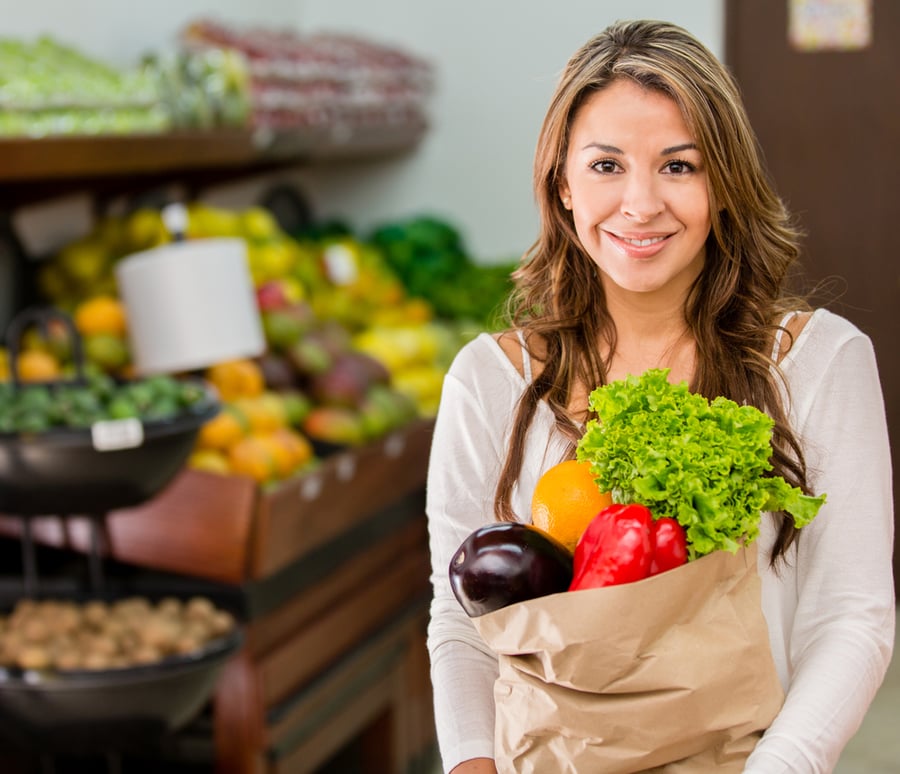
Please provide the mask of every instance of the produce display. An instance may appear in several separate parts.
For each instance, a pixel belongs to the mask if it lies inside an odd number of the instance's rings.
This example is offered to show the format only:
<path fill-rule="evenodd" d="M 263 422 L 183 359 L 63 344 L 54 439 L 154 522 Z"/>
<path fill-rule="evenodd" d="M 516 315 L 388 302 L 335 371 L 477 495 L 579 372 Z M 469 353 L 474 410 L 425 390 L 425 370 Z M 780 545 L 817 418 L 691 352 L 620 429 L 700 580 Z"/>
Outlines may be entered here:
<path fill-rule="evenodd" d="M 511 274 L 516 265 L 515 260 L 486 265 L 474 263 L 459 232 L 446 222 L 429 216 L 418 216 L 406 220 L 383 224 L 375 229 L 370 236 L 370 241 L 382 251 L 387 263 L 413 295 L 428 300 L 439 317 L 476 321 L 488 328 L 494 327 L 494 321 L 501 304 L 512 288 Z"/>
<path fill-rule="evenodd" d="M 248 475 L 264 486 L 309 470 L 335 449 L 369 443 L 416 419 L 435 415 L 446 370 L 462 343 L 490 325 L 491 314 L 511 287 L 508 269 L 491 268 L 478 266 L 466 252 L 456 229 L 437 218 L 423 216 L 377 229 L 382 237 L 362 238 L 341 223 L 320 224 L 289 235 L 268 210 L 256 205 L 234 211 L 194 201 L 187 206 L 186 239 L 236 237 L 243 241 L 267 350 L 258 357 L 214 365 L 198 374 L 215 388 L 224 409 L 201 429 L 189 465 L 212 473 Z M 126 310 L 116 291 L 115 266 L 126 256 L 172 241 L 159 210 L 140 208 L 126 215 L 102 217 L 88 235 L 68 244 L 39 265 L 36 275 L 37 292 L 51 305 L 70 314 L 81 337 L 86 360 L 93 370 L 121 379 L 133 378 Z M 50 326 L 45 339 L 29 335 L 23 342 L 16 366 L 22 382 L 53 380 L 71 374 L 71 352 L 66 337 Z M 389 252 L 410 254 L 435 273 L 434 287 L 446 286 L 445 300 L 453 294 L 471 300 L 454 311 L 446 301 L 440 314 L 428 296 L 414 290 L 430 288 L 421 270 L 397 272 Z M 8 354 L 0 348 L 0 379 L 9 377 Z M 471 301 L 482 293 L 480 307 Z"/>
<path fill-rule="evenodd" d="M 46 383 L 34 383 L 15 386 L 10 381 L 0 382 L 0 433 L 37 433 L 59 428 L 87 428 L 99 421 L 136 418 L 149 422 L 171 419 L 209 405 L 210 395 L 199 381 L 180 380 L 166 375 L 160 375 L 123 382 L 118 382 L 105 373 L 92 371 L 82 383 L 65 381 Z"/>
<path fill-rule="evenodd" d="M 799 529 L 813 520 L 827 495 L 809 496 L 780 477 L 770 475 L 772 419 L 758 409 L 719 397 L 712 401 L 689 391 L 686 383 L 670 384 L 665 369 L 657 369 L 594 389 L 588 403 L 596 418 L 589 421 L 577 447 L 577 461 L 568 461 L 547 470 L 536 485 L 530 529 L 507 530 L 504 543 L 487 538 L 498 525 L 480 527 L 461 545 L 450 564 L 451 587 L 470 617 L 561 590 L 558 577 L 549 581 L 541 574 L 526 589 L 518 580 L 537 563 L 559 564 L 561 550 L 571 559 L 571 574 L 564 590 L 573 591 L 637 582 L 719 551 L 734 553 L 756 540 L 764 511 L 786 511 Z M 470 562 L 476 545 L 480 562 Z M 533 531 L 546 537 L 537 541 Z M 589 465 L 589 480 L 582 470 Z M 572 535 L 578 536 L 572 551 Z"/>
<path fill-rule="evenodd" d="M 34 137 L 63 134 L 92 134 L 164 131 L 170 127 L 170 116 L 162 106 L 159 86 L 151 73 L 138 69 L 118 70 L 48 36 L 31 42 L 7 38 L 0 41 L 0 125 L 0 137 L 21 135 Z"/>
<path fill-rule="evenodd" d="M 425 123 L 425 102 L 432 89 L 433 73 L 430 64 L 423 59 L 394 47 L 346 34 L 321 33 L 302 35 L 292 30 L 260 27 L 244 28 L 199 18 L 187 26 L 180 35 L 181 46 L 188 52 L 220 51 L 238 53 L 247 61 L 252 125 L 257 128 L 280 129 L 295 127 L 362 127 L 376 125 L 420 125 Z"/>
<path fill-rule="evenodd" d="M 241 127 L 247 125 L 249 108 L 248 79 L 243 58 L 226 50 L 167 55 L 153 54 L 134 67 L 115 68 L 47 35 L 32 42 L 7 38 L 0 41 L 0 136 L 43 137 L 47 136 L 158 133 L 181 128 L 208 129 L 224 126 Z"/>
<path fill-rule="evenodd" d="M 232 613 L 218 607 L 206 596 L 196 596 L 185 600 L 169 596 L 155 602 L 144 596 L 134 596 L 115 601 L 92 600 L 83 602 L 53 599 L 41 600 L 22 597 L 8 615 L 0 615 L 0 667 L 53 672 L 115 670 L 157 663 L 174 656 L 184 656 L 200 651 L 211 642 L 232 632 L 237 625 Z"/>

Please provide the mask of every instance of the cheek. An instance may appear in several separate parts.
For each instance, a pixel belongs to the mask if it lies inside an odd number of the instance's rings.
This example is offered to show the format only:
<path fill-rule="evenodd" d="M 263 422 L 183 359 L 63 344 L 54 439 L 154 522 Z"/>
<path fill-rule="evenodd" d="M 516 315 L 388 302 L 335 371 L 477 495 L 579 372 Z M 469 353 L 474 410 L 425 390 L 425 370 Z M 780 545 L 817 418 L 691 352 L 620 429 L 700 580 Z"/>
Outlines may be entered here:
<path fill-rule="evenodd" d="M 682 221 L 708 231 L 711 225 L 711 216 L 708 196 L 705 188 L 703 189 L 686 195 L 680 199 L 678 212 L 680 212 Z"/>

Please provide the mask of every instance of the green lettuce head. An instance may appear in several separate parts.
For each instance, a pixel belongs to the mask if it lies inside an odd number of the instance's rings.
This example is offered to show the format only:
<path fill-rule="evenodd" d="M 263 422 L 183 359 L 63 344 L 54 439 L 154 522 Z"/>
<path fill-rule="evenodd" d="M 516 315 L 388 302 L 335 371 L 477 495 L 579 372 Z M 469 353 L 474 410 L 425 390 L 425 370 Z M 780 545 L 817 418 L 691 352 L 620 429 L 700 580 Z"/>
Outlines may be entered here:
<path fill-rule="evenodd" d="M 710 402 L 701 395 L 690 392 L 686 383 L 672 384 L 667 380 L 668 370 L 656 369 L 594 389 L 588 403 L 598 418 L 589 421 L 577 448 L 577 459 L 588 461 L 600 488 L 610 492 L 615 503 L 644 503 L 657 518 L 673 517 L 685 528 L 691 560 L 720 549 L 733 552 L 756 539 L 763 511 L 784 511 L 790 514 L 798 528 L 810 523 L 825 500 L 825 495 L 809 496 L 780 477 L 769 476 L 773 419 L 756 408 L 719 397 Z"/>

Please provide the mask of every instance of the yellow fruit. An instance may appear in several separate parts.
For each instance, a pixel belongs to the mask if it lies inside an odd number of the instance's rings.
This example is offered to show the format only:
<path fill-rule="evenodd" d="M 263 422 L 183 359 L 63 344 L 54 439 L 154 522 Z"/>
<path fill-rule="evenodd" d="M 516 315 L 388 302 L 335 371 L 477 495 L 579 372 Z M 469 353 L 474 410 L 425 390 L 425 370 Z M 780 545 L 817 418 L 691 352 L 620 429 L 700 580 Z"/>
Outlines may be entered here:
<path fill-rule="evenodd" d="M 18 376 L 22 382 L 31 382 L 52 381 L 58 379 L 61 374 L 60 364 L 55 357 L 46 351 L 38 350 L 27 350 L 19 353 L 16 361 Z"/>
<path fill-rule="evenodd" d="M 285 278 L 292 270 L 296 260 L 296 256 L 288 244 L 283 242 L 268 242 L 264 244 L 249 245 L 247 255 L 249 270 L 255 285 L 259 285 L 265 282 Z"/>
<path fill-rule="evenodd" d="M 252 206 L 240 213 L 239 218 L 241 231 L 246 238 L 254 240 L 266 240 L 274 238 L 282 234 L 278 222 L 270 211 L 260 206 Z"/>
<path fill-rule="evenodd" d="M 155 247 L 170 241 L 170 236 L 163 221 L 160 211 L 145 207 L 135 211 L 128 216 L 124 228 L 124 239 L 130 251 L 139 251 Z"/>
<path fill-rule="evenodd" d="M 83 337 L 96 334 L 108 334 L 119 337 L 124 336 L 127 330 L 126 310 L 122 302 L 115 298 L 107 295 L 98 295 L 81 303 L 76 307 L 73 318 L 76 327 Z"/>
<path fill-rule="evenodd" d="M 195 469 L 227 476 L 231 471 L 227 456 L 221 452 L 210 449 L 199 449 L 191 454 L 188 459 L 188 467 Z"/>
<path fill-rule="evenodd" d="M 217 390 L 222 401 L 231 402 L 240 398 L 257 396 L 263 393 L 265 385 L 262 371 L 256 363 L 248 359 L 240 359 L 215 364 L 206 370 L 206 378 Z"/>
<path fill-rule="evenodd" d="M 399 370 L 392 375 L 392 384 L 396 390 L 412 398 L 417 404 L 433 402 L 440 397 L 445 374 L 443 370 L 430 366 L 413 366 Z"/>
<path fill-rule="evenodd" d="M 272 437 L 285 448 L 288 450 L 291 458 L 291 470 L 292 472 L 303 466 L 313 458 L 314 454 L 313 448 L 311 442 L 304 436 L 296 431 L 289 428 L 279 428 L 272 432 Z"/>
<path fill-rule="evenodd" d="M 260 483 L 268 482 L 276 479 L 278 471 L 277 461 L 268 443 L 262 440 L 257 436 L 251 435 L 240 440 L 229 450 L 228 459 L 231 472 L 235 474 L 248 476 Z"/>
<path fill-rule="evenodd" d="M 287 425 L 287 411 L 283 400 L 275 394 L 270 392 L 266 392 L 252 398 L 240 398 L 235 401 L 235 407 L 239 409 L 247 419 L 251 432 L 256 433 L 268 433 L 276 429 Z"/>
<path fill-rule="evenodd" d="M 249 423 L 239 410 L 231 406 L 224 406 L 221 412 L 201 426 L 196 442 L 199 449 L 225 451 L 229 449 L 248 433 Z"/>
<path fill-rule="evenodd" d="M 240 221 L 237 214 L 225 209 L 212 207 L 196 202 L 189 205 L 188 210 L 189 223 L 188 228 L 188 237 L 192 239 L 199 238 L 240 236 Z"/>
<path fill-rule="evenodd" d="M 572 551 L 591 520 L 605 507 L 613 503 L 611 496 L 600 490 L 591 473 L 589 463 L 572 460 L 567 460 L 548 469 L 538 480 L 532 499 L 532 523 L 555 538 Z"/>
<path fill-rule="evenodd" d="M 129 364 L 131 354 L 126 340 L 123 336 L 107 333 L 96 333 L 83 336 L 83 346 L 85 358 L 107 372 L 115 372 Z"/>
<path fill-rule="evenodd" d="M 256 436 L 258 443 L 268 451 L 274 464 L 275 470 L 275 478 L 282 479 L 287 477 L 294 471 L 295 467 L 292 453 L 288 446 L 273 434 L 269 433 Z"/>
<path fill-rule="evenodd" d="M 108 268 L 111 256 L 103 245 L 88 239 L 84 239 L 72 242 L 62 248 L 57 257 L 57 262 L 67 277 L 71 278 L 86 286 L 95 282 L 103 275 Z"/>

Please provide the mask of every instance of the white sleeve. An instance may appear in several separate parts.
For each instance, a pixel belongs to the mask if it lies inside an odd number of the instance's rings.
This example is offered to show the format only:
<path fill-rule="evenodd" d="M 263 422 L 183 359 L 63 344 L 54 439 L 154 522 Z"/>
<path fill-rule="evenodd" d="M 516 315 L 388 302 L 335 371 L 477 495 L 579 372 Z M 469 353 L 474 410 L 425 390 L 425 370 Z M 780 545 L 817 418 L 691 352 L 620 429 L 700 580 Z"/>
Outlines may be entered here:
<path fill-rule="evenodd" d="M 426 508 L 428 519 L 434 595 L 428 632 L 436 727 L 444 771 L 471 757 L 494 757 L 494 718 L 493 685 L 497 675 L 497 657 L 489 650 L 454 597 L 447 576 L 452 555 L 469 534 L 483 524 L 493 521 L 493 500 L 498 471 L 505 452 L 504 428 L 509 424 L 508 398 L 501 387 L 497 396 L 484 392 L 491 384 L 495 390 L 506 381 L 498 373 L 485 374 L 494 368 L 490 360 L 473 358 L 471 351 L 463 351 L 445 378 L 439 411 L 436 421 L 429 464 Z"/>
<path fill-rule="evenodd" d="M 789 552 L 789 561 L 796 564 L 796 587 L 781 591 L 796 596 L 796 613 L 786 631 L 790 678 L 784 706 L 749 758 L 744 771 L 756 774 L 804 774 L 832 772 L 847 741 L 858 729 L 886 671 L 893 650 L 895 603 L 892 569 L 893 519 L 891 463 L 883 401 L 874 354 L 869 339 L 857 332 L 826 352 L 828 362 L 818 362 L 826 353 L 821 350 L 804 359 L 794 382 L 808 384 L 799 430 L 807 459 L 812 490 L 827 493 L 827 501 L 813 522 L 801 531 L 798 553 Z"/>

